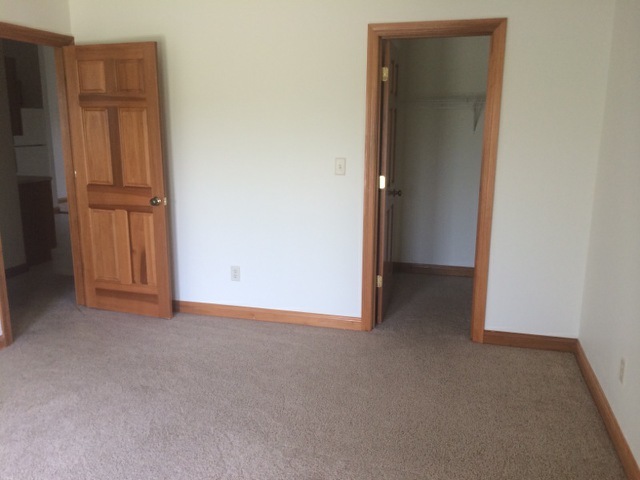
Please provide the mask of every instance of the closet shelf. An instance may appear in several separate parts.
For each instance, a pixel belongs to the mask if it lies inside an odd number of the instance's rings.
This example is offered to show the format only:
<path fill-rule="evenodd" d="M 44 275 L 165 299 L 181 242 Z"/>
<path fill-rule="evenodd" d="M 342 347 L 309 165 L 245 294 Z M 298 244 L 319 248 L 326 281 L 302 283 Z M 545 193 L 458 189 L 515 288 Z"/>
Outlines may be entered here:
<path fill-rule="evenodd" d="M 477 94 L 475 95 L 465 95 L 443 96 L 423 97 L 403 100 L 399 103 L 403 105 L 419 108 L 435 108 L 444 109 L 465 108 L 479 104 L 485 105 L 486 97 L 484 94 Z"/>
<path fill-rule="evenodd" d="M 473 95 L 463 95 L 441 96 L 425 97 L 401 100 L 400 105 L 409 108 L 430 109 L 461 109 L 472 108 L 474 112 L 473 130 L 475 131 L 486 102 L 486 95 L 482 94 L 475 94 Z"/>

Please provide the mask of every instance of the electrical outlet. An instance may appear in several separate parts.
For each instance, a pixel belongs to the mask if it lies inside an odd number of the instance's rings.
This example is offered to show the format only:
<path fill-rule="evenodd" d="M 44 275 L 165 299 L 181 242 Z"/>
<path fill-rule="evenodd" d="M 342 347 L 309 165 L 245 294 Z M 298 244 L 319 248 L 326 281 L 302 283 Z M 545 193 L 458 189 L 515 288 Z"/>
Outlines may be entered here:
<path fill-rule="evenodd" d="M 231 270 L 230 275 L 231 281 L 240 281 L 240 267 L 238 266 L 231 266 Z"/>
<path fill-rule="evenodd" d="M 621 357 L 619 368 L 619 375 L 618 373 L 619 380 L 621 384 L 624 384 L 624 379 L 626 363 L 624 356 L 622 359 Z"/>

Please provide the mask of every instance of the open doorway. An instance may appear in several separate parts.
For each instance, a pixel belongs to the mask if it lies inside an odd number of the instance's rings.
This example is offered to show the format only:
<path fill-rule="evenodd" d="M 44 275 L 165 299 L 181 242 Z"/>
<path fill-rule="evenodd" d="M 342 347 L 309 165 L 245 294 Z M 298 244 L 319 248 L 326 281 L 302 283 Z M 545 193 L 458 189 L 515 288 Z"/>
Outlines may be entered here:
<path fill-rule="evenodd" d="M 471 338 L 478 342 L 483 342 L 494 182 L 506 30 L 506 18 L 451 21 L 369 25 L 367 88 L 367 122 L 366 126 L 362 320 L 364 329 L 370 329 L 384 318 L 384 312 L 393 287 L 394 270 L 408 269 L 472 275 Z M 469 244 L 471 224 L 467 221 L 462 229 L 465 233 L 455 232 L 455 222 L 449 221 L 448 229 L 454 231 L 455 241 L 451 235 L 443 236 L 443 229 L 433 228 L 438 211 L 432 208 L 431 214 L 421 213 L 423 222 L 430 226 L 431 239 L 419 238 L 420 245 L 430 244 L 428 248 L 413 248 L 406 234 L 393 231 L 400 212 L 406 221 L 404 231 L 419 230 L 413 222 L 411 208 L 400 208 L 401 188 L 396 187 L 396 131 L 407 127 L 398 116 L 398 110 L 403 108 L 403 99 L 394 76 L 398 75 L 402 48 L 407 39 L 437 39 L 437 43 L 411 44 L 404 51 L 416 50 L 420 56 L 431 50 L 431 69 L 413 77 L 422 85 L 413 88 L 414 98 L 406 98 L 406 106 L 417 110 L 440 106 L 442 110 L 468 106 L 471 114 L 470 128 L 476 131 L 484 113 L 484 126 L 481 138 L 481 159 L 475 188 L 468 185 L 475 175 L 453 180 L 455 168 L 445 168 L 443 176 L 448 178 L 449 188 L 466 188 L 465 195 L 437 194 L 439 188 L 431 188 L 430 205 L 449 199 L 449 205 L 442 210 L 450 221 L 457 200 L 473 191 L 477 199 L 476 214 L 475 257 L 470 263 L 468 250 L 462 265 L 450 265 L 461 261 L 450 249 L 452 243 Z M 442 88 L 448 82 L 445 65 L 436 65 L 433 59 L 442 58 L 451 46 L 444 39 L 455 37 L 479 37 L 488 37 L 488 66 L 483 69 L 486 74 L 486 96 L 465 75 L 457 82 L 465 88 Z M 422 144 L 423 152 L 413 144 L 414 155 L 423 156 L 442 138 L 436 127 L 426 136 L 432 140 Z M 404 175 L 419 184 L 438 176 L 439 172 L 415 163 L 426 172 L 421 176 L 410 170 Z M 443 118 L 430 114 L 430 122 L 435 126 L 450 123 L 456 115 Z M 394 258 L 399 255 L 409 258 L 431 258 L 428 263 L 405 261 L 394 264 Z M 461 155 L 456 150 L 461 137 L 448 148 L 442 148 L 444 156 Z M 476 50 L 487 49 L 487 44 L 479 43 Z M 448 257 L 446 266 L 436 259 Z M 467 213 L 471 206 L 466 202 L 462 209 Z M 421 189 L 414 189 L 413 195 L 421 196 Z M 425 83 L 435 85 L 436 89 L 425 88 Z M 475 169 L 471 167 L 462 171 L 470 174 Z M 467 242 L 457 242 L 462 237 L 466 237 Z M 463 43 L 467 39 L 451 39 Z M 446 181 L 439 186 L 446 190 Z M 437 245 L 446 245 L 445 251 Z"/>
<path fill-rule="evenodd" d="M 13 319 L 10 325 L 12 336 L 20 335 L 28 327 L 26 320 L 35 316 L 27 313 L 45 300 L 41 292 L 45 290 L 68 296 L 70 302 L 74 300 L 73 266 L 65 176 L 57 92 L 55 56 L 53 47 L 0 38 L 0 108 L 6 121 L 1 125 L 0 138 L 3 200 L 0 213 L 3 241 L 3 259 L 8 291 L 8 299 Z"/>
<path fill-rule="evenodd" d="M 463 335 L 469 331 L 476 234 L 489 45 L 489 38 L 485 36 L 389 40 L 383 55 L 392 54 L 393 71 L 389 71 L 387 81 L 392 85 L 393 102 L 388 104 L 390 121 L 389 132 L 388 151 L 383 153 L 389 163 L 385 204 L 385 228 L 389 237 L 385 261 L 393 272 L 383 272 L 389 283 L 389 273 L 393 273 L 393 285 L 384 290 L 388 298 L 383 299 L 376 320 L 377 324 L 387 320 L 406 322 L 409 316 L 421 319 L 424 328 Z"/>
<path fill-rule="evenodd" d="M 64 245 L 68 239 L 65 229 L 71 220 L 71 244 L 77 243 L 74 216 L 57 217 L 61 228 L 56 229 L 54 211 L 64 215 L 65 206 L 58 201 L 68 191 L 67 197 L 73 200 L 75 186 L 70 182 L 72 167 L 68 161 L 64 161 L 64 175 L 53 163 L 54 150 L 61 147 L 55 141 L 60 140 L 65 159 L 68 160 L 68 132 L 66 116 L 66 97 L 63 85 L 51 83 L 53 79 L 62 79 L 62 47 L 73 44 L 73 37 L 0 22 L 0 39 L 3 43 L 0 61 L 0 76 L 2 99 L 0 106 L 3 110 L 0 120 L 1 175 L 0 242 L 0 348 L 12 344 L 13 338 L 6 275 L 17 278 L 28 271 L 30 261 L 37 269 L 42 263 L 52 262 L 55 254 L 68 251 Z M 15 105 L 10 110 L 6 67 L 12 68 L 10 82 L 13 89 L 23 76 L 28 84 L 14 95 L 13 102 L 24 103 L 25 90 L 29 90 L 27 105 Z M 78 258 L 73 256 L 73 271 L 76 284 L 76 299 L 82 303 L 82 274 Z M 23 226 L 21 199 L 22 190 L 25 203 L 29 203 L 26 209 L 28 231 L 26 235 Z M 18 161 L 24 177 L 51 177 L 33 181 L 18 182 Z M 50 78 L 45 81 L 27 72 L 37 70 Z M 5 63 L 4 42 L 9 42 L 9 56 L 14 58 Z M 59 258 L 59 269 L 69 258 Z M 50 125 L 57 122 L 61 130 L 55 131 Z M 36 107 L 23 113 L 21 107 Z M 59 243 L 61 248 L 54 254 L 53 250 Z M 57 238 L 56 230 L 65 236 Z M 25 237 L 31 244 L 25 246 Z M 18 65 L 18 56 L 23 62 Z M 71 203 L 72 213 L 75 206 Z"/>

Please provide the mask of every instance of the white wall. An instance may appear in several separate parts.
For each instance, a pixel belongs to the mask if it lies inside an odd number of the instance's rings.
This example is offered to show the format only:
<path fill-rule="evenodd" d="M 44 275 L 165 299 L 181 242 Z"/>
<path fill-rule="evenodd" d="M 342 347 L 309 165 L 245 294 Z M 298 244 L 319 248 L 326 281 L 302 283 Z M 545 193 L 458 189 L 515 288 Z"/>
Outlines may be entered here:
<path fill-rule="evenodd" d="M 68 0 L 0 0 L 0 21 L 13 24 L 50 31 L 62 34 L 69 34 L 70 30 L 69 5 Z"/>
<path fill-rule="evenodd" d="M 399 42 L 405 51 L 404 65 L 401 65 L 403 88 L 400 92 L 406 101 L 437 96 L 445 96 L 475 94 L 483 94 L 486 90 L 486 85 L 490 37 L 484 36 L 472 37 L 440 38 L 403 40 Z"/>
<path fill-rule="evenodd" d="M 478 196 L 482 150 L 483 121 L 479 119 L 478 125 L 474 128 L 474 104 L 463 100 L 459 97 L 484 95 L 486 88 L 489 42 L 489 37 L 454 38 L 399 41 L 403 54 L 400 63 L 397 150 L 397 185 L 403 192 L 403 196 L 396 199 L 398 221 L 395 228 L 397 252 L 393 260 L 411 263 L 474 267 Z M 431 100 L 441 100 L 446 103 L 435 103 Z"/>
<path fill-rule="evenodd" d="M 597 177 L 596 189 L 580 335 L 580 340 L 636 458 L 640 459 L 640 219 L 638 211 L 640 203 L 640 66 L 640 3 L 636 0 L 618 0 L 616 11 L 605 115 Z M 618 379 L 621 357 L 626 360 L 624 385 Z"/>
<path fill-rule="evenodd" d="M 506 16 L 509 20 L 488 294 L 487 329 L 577 337 L 596 164 L 602 120 L 614 1 L 590 0 L 515 2 L 508 0 L 393 0 L 340 2 L 272 0 L 185 2 L 70 0 L 72 30 L 78 43 L 147 40 L 159 40 L 166 102 L 168 156 L 172 199 L 176 297 L 183 300 L 287 309 L 355 316 L 360 315 L 361 285 L 363 162 L 367 23 Z M 347 176 L 333 176 L 333 158 L 348 157 Z M 229 265 L 242 266 L 242 282 L 229 282 Z"/>
<path fill-rule="evenodd" d="M 397 238 L 399 253 L 393 260 L 410 263 L 474 267 L 475 245 L 482 144 L 483 120 L 479 120 L 478 127 L 474 132 L 474 116 L 473 107 L 439 109 L 432 107 L 409 106 L 406 113 L 405 148 L 407 152 L 399 166 L 401 170 L 397 187 L 403 191 L 403 196 L 395 203 L 400 205 Z"/>

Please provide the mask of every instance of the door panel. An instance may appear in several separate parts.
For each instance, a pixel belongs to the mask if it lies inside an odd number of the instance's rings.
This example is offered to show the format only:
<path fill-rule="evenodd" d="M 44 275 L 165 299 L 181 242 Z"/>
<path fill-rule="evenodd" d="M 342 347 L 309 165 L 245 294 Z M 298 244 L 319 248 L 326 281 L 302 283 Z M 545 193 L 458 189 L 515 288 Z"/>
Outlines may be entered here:
<path fill-rule="evenodd" d="M 123 108 L 118 110 L 119 118 L 119 127 L 121 154 L 121 160 L 123 168 L 123 184 L 127 187 L 150 187 L 150 161 L 148 149 L 148 137 L 147 114 L 146 109 L 130 108 Z"/>
<path fill-rule="evenodd" d="M 84 143 L 86 151 L 84 155 L 87 179 L 90 184 L 96 184 L 113 185 L 113 171 L 110 145 L 109 122 L 108 113 L 107 109 L 84 109 L 82 113 L 83 115 L 83 125 Z"/>
<path fill-rule="evenodd" d="M 117 90 L 121 92 L 136 93 L 142 93 L 144 90 L 144 77 L 143 62 L 133 59 L 135 60 L 121 60 L 116 62 L 116 80 Z"/>
<path fill-rule="evenodd" d="M 93 272 L 95 280 L 110 281 L 118 282 L 122 284 L 131 284 L 131 278 L 130 257 L 128 253 L 128 228 L 126 210 L 112 210 L 90 209 L 90 229 L 93 251 Z"/>
<path fill-rule="evenodd" d="M 87 306 L 164 317 L 170 317 L 172 313 L 166 209 L 158 92 L 156 50 L 155 43 L 81 46 L 64 47 L 64 51 L 73 157 L 76 170 L 77 201 Z M 154 196 L 160 199 L 154 207 L 149 203 Z"/>
<path fill-rule="evenodd" d="M 133 283 L 137 284 L 154 286 L 157 285 L 155 243 L 153 227 L 153 219 L 152 214 L 136 212 L 129 214 L 133 276 Z"/>
<path fill-rule="evenodd" d="M 395 196 L 398 192 L 395 184 L 397 95 L 398 95 L 398 66 L 396 49 L 390 41 L 385 40 L 382 47 L 383 54 L 382 65 L 388 69 L 388 80 L 383 83 L 382 90 L 380 122 L 380 174 L 385 176 L 386 182 L 385 188 L 379 192 L 378 228 L 378 246 L 377 275 L 382 276 L 382 285 L 377 288 L 376 309 L 376 323 L 381 323 L 389 303 L 393 285 L 393 248 L 394 210 Z"/>
<path fill-rule="evenodd" d="M 79 86 L 80 93 L 106 93 L 106 88 L 105 62 L 100 60 L 88 60 L 86 61 L 78 61 L 77 63 Z"/>

